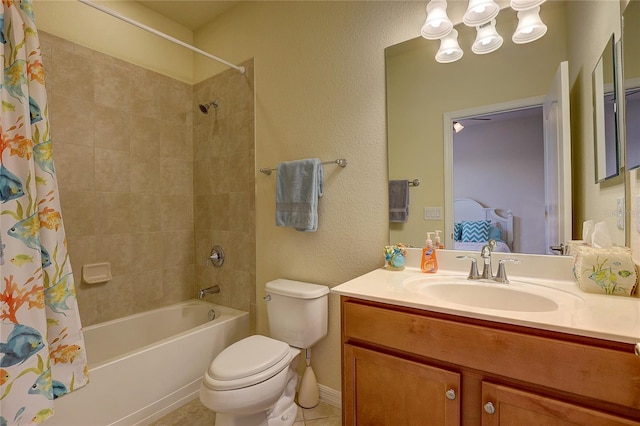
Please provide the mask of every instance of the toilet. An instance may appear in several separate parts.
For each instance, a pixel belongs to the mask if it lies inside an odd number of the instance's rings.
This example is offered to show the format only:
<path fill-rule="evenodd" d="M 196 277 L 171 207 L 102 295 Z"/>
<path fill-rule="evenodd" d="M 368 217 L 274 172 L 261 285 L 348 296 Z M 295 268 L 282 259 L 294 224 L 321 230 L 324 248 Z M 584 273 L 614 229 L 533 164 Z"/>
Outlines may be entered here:
<path fill-rule="evenodd" d="M 266 284 L 267 312 L 271 336 L 253 335 L 234 343 L 218 354 L 205 373 L 200 389 L 200 399 L 203 405 L 216 412 L 215 426 L 290 426 L 295 421 L 297 410 L 294 400 L 297 381 L 297 365 L 301 350 L 310 348 L 327 334 L 329 288 L 325 286 L 283 279 L 277 279 Z"/>

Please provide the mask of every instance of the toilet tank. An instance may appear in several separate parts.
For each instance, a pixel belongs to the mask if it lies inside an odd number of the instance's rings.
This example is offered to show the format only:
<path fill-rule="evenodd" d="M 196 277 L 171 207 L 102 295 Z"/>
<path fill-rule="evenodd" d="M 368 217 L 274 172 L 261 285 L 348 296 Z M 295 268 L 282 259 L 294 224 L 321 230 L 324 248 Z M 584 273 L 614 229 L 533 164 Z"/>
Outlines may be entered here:
<path fill-rule="evenodd" d="M 266 284 L 267 311 L 270 329 L 271 337 L 286 342 L 291 346 L 304 349 L 309 348 L 321 339 L 327 334 L 328 318 L 328 296 L 329 290 L 328 286 L 284 279 L 277 279 Z"/>

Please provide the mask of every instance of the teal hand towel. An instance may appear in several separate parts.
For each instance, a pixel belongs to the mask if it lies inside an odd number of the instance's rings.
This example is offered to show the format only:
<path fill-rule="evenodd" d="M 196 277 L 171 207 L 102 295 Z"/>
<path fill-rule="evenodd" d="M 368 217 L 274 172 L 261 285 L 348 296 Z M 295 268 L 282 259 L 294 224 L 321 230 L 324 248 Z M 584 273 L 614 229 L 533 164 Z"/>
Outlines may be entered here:
<path fill-rule="evenodd" d="M 282 163 L 277 166 L 276 197 L 276 226 L 292 227 L 299 231 L 316 232 L 318 225 L 318 200 L 323 194 L 323 169 L 319 159 L 314 158 Z"/>

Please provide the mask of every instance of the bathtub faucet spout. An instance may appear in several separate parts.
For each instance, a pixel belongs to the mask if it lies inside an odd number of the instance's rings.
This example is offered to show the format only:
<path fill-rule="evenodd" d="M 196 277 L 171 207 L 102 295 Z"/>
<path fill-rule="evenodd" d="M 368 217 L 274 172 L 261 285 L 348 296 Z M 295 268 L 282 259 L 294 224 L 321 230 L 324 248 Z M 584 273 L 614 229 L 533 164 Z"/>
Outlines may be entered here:
<path fill-rule="evenodd" d="M 219 285 L 215 285 L 207 288 L 201 289 L 200 288 L 198 295 L 198 299 L 203 299 L 206 294 L 213 294 L 220 293 L 220 289 Z"/>

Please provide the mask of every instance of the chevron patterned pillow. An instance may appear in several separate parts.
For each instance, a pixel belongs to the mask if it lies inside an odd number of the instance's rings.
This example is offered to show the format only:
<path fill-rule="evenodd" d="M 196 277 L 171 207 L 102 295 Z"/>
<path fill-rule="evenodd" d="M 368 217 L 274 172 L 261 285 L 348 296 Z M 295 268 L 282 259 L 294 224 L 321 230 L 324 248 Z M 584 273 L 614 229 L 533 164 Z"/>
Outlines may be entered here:
<path fill-rule="evenodd" d="M 481 221 L 462 221 L 462 242 L 481 242 L 488 241 L 488 233 L 490 225 L 490 220 L 485 220 Z"/>

